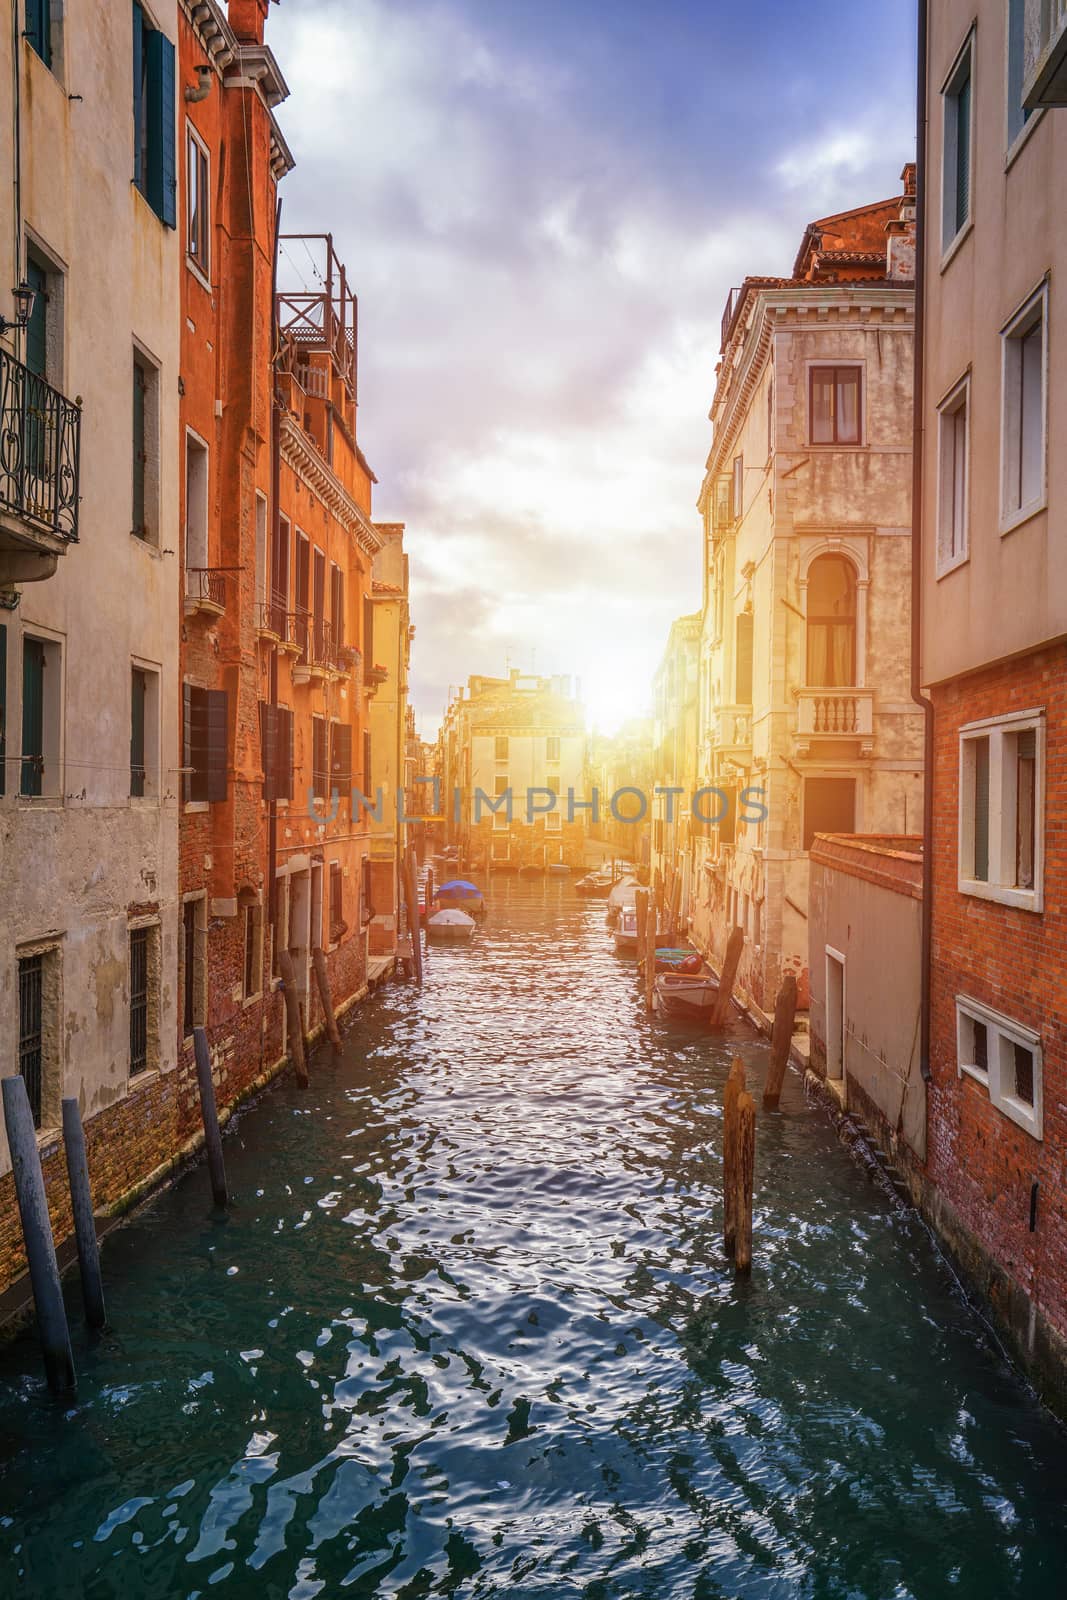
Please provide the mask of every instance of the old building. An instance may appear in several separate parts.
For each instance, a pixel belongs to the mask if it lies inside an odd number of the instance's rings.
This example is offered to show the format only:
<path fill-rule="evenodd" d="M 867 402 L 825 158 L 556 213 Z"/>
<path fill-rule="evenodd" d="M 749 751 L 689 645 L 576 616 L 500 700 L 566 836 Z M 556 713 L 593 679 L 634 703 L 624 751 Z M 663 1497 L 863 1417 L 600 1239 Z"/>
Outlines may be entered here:
<path fill-rule="evenodd" d="M 770 1009 L 784 971 L 794 971 L 807 1004 L 808 848 L 818 831 L 909 832 L 921 808 L 922 719 L 910 698 L 909 594 L 915 169 L 908 167 L 904 194 L 814 222 L 806 230 L 790 277 L 748 279 L 727 298 L 712 411 L 713 440 L 698 504 L 704 522 L 705 578 L 701 658 L 697 871 L 691 922 L 698 942 L 719 960 L 733 925 L 746 932 L 738 985 L 754 1008 Z"/>
<path fill-rule="evenodd" d="M 101 1205 L 114 1201 L 154 1164 L 153 1128 L 176 1049 L 178 730 L 178 625 L 174 553 L 179 545 L 177 461 L 181 236 L 177 221 L 175 149 L 156 132 L 176 123 L 176 0 L 160 0 L 150 14 L 136 5 L 21 7 L 0 41 L 0 183 L 13 204 L 0 231 L 0 388 L 4 445 L 0 476 L 0 849 L 5 877 L 0 913 L 0 1056 L 26 1079 L 59 1233 L 70 1231 L 64 1164 L 58 1141 L 62 1097 L 79 1099 Z M 19 1268 L 21 1250 L 6 1138 L 0 1135 L 0 1285 Z"/>
<path fill-rule="evenodd" d="M 646 874 L 650 871 L 651 851 L 650 802 L 654 786 L 654 722 L 648 715 L 628 718 L 613 735 L 594 735 L 590 742 L 588 762 L 589 795 L 597 794 L 598 808 L 595 822 L 590 815 L 588 827 L 592 837 L 608 846 L 614 859 L 629 862 Z"/>
<path fill-rule="evenodd" d="M 696 786 L 699 698 L 699 669 L 702 617 L 700 612 L 677 619 L 671 626 L 665 650 L 654 679 L 653 773 L 654 781 L 648 801 L 651 818 L 651 868 L 654 882 L 659 874 L 666 902 L 682 926 L 689 915 L 694 849 L 691 805 Z"/>
<path fill-rule="evenodd" d="M 473 870 L 544 871 L 559 866 L 575 870 L 583 865 L 589 800 L 586 789 L 584 714 L 569 677 L 537 677 L 512 669 L 507 678 L 474 677 L 452 697 L 440 733 L 448 841 L 459 846 L 461 860 Z"/>
<path fill-rule="evenodd" d="M 401 871 L 408 840 L 406 797 L 408 786 L 408 672 L 412 631 L 408 598 L 408 558 L 403 548 L 404 524 L 382 523 L 375 526 L 383 545 L 373 558 L 371 594 L 368 603 L 369 628 L 364 676 L 370 687 L 369 718 L 370 771 L 373 788 L 370 844 L 369 891 L 374 913 L 368 928 L 370 952 L 376 956 L 395 954 L 403 917 Z"/>
<path fill-rule="evenodd" d="M 1067 909 L 1064 902 L 1067 710 L 1067 573 L 1060 532 L 1067 509 L 1067 459 L 1052 446 L 1067 415 L 1067 290 L 1067 222 L 1053 200 L 1067 157 L 1067 115 L 1062 66 L 1067 39 L 1062 6 L 946 0 L 926 7 L 925 116 L 928 140 L 922 217 L 921 486 L 921 678 L 933 710 L 932 816 L 929 835 L 929 1145 L 925 1179 L 933 1217 L 1043 1386 L 1067 1403 L 1067 1260 L 1065 968 Z"/>

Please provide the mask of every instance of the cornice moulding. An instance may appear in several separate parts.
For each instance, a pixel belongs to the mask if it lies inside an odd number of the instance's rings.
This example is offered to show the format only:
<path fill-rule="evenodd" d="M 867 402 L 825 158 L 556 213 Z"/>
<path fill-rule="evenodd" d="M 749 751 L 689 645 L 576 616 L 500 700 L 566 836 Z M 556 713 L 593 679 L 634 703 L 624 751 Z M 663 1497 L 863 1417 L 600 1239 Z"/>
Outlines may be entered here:
<path fill-rule="evenodd" d="M 317 495 L 352 536 L 360 549 L 371 556 L 384 547 L 384 543 L 371 522 L 291 416 L 282 417 L 281 438 L 281 454 L 287 463 Z"/>

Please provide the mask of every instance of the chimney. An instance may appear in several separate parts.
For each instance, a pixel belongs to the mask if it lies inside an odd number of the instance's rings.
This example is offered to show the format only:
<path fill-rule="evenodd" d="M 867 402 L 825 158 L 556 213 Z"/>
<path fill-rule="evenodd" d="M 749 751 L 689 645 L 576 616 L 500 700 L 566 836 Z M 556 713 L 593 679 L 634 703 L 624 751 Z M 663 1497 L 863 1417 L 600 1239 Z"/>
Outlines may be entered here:
<path fill-rule="evenodd" d="M 901 176 L 904 186 L 899 216 L 886 224 L 887 242 L 887 277 L 890 281 L 913 283 L 915 279 L 916 261 L 916 164 L 909 162 L 904 166 Z"/>
<path fill-rule="evenodd" d="M 228 19 L 235 34 L 242 43 L 263 43 L 265 22 L 268 10 L 269 0 L 228 0 Z"/>

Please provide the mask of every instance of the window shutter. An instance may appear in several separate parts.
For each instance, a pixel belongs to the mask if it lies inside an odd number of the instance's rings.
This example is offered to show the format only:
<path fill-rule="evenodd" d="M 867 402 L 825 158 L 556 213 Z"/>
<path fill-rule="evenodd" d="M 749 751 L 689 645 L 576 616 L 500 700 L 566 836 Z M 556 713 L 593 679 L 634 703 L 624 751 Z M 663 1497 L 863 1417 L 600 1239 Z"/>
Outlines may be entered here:
<path fill-rule="evenodd" d="M 44 670 L 45 664 L 43 644 L 33 639 L 25 639 L 23 650 L 23 695 L 21 793 L 27 796 L 39 796 L 42 790 Z"/>
<path fill-rule="evenodd" d="M 134 184 L 143 191 L 145 186 L 144 155 L 142 132 L 144 124 L 145 100 L 144 65 L 144 18 L 140 5 L 134 4 L 132 11 L 133 34 L 132 43 L 134 152 Z"/>
<path fill-rule="evenodd" d="M 151 29 L 147 38 L 147 150 L 146 197 L 164 224 L 171 227 L 176 226 L 175 54 L 173 45 L 161 30 Z"/>
<path fill-rule="evenodd" d="M 146 453 L 145 449 L 146 381 L 144 369 L 138 361 L 133 361 L 132 428 L 133 484 L 133 505 L 132 532 L 139 537 L 144 537 L 146 529 L 145 508 Z"/>
<path fill-rule="evenodd" d="M 373 799 L 371 791 L 372 776 L 371 757 L 371 735 L 369 729 L 363 732 L 363 760 L 362 791 L 369 800 Z"/>
<path fill-rule="evenodd" d="M 227 756 L 228 752 L 228 698 L 225 690 L 203 690 L 205 703 L 206 755 L 206 800 L 211 801 L 224 801 L 228 794 Z"/>
<path fill-rule="evenodd" d="M 32 313 L 26 326 L 25 361 L 30 371 L 42 377 L 46 377 L 47 355 L 47 312 L 48 302 L 46 273 L 39 263 L 31 259 L 26 264 L 27 281 L 36 293 Z"/>
<path fill-rule="evenodd" d="M 6 794 L 6 718 L 7 630 L 5 625 L 0 624 L 0 795 Z"/>
<path fill-rule="evenodd" d="M 276 799 L 292 800 L 294 754 L 293 744 L 294 734 L 294 719 L 291 709 L 279 707 L 277 711 L 277 754 L 278 762 L 275 775 Z"/>
<path fill-rule="evenodd" d="M 751 613 L 741 613 L 736 617 L 735 632 L 735 704 L 742 706 L 750 705 L 752 700 L 753 668 L 753 617 Z"/>
<path fill-rule="evenodd" d="M 970 187 L 971 81 L 969 75 L 960 85 L 956 98 L 957 135 L 956 194 L 955 224 L 957 233 L 968 220 Z"/>
<path fill-rule="evenodd" d="M 975 740 L 974 753 L 974 876 L 977 881 L 989 881 L 989 842 L 990 750 L 988 737 Z"/>
<path fill-rule="evenodd" d="M 145 715 L 146 681 L 144 671 L 133 669 L 131 679 L 131 797 L 143 797 L 145 793 Z"/>
<path fill-rule="evenodd" d="M 373 616 L 373 603 L 370 597 L 364 597 L 363 629 L 363 644 L 364 666 L 367 670 L 374 665 Z"/>
<path fill-rule="evenodd" d="M 182 750 L 183 784 L 183 797 L 186 802 L 193 798 L 194 776 L 190 769 L 193 765 L 192 702 L 193 691 L 191 684 L 183 683 Z"/>
<path fill-rule="evenodd" d="M 259 701 L 259 712 L 261 748 L 261 762 L 263 769 L 263 777 L 262 796 L 269 802 L 277 798 L 278 729 L 278 708 L 268 702 Z"/>
<path fill-rule="evenodd" d="M 333 723 L 332 728 L 332 745 L 331 770 L 332 782 L 342 793 L 343 798 L 345 789 L 350 789 L 352 781 L 352 730 L 350 725 L 343 723 Z"/>
<path fill-rule="evenodd" d="M 312 722 L 313 745 L 312 758 L 313 795 L 317 798 L 324 798 L 328 793 L 329 788 L 328 735 L 328 725 L 325 718 L 313 717 Z"/>
<path fill-rule="evenodd" d="M 51 68 L 52 62 L 50 0 L 26 0 L 26 34 L 30 43 L 45 64 Z"/>

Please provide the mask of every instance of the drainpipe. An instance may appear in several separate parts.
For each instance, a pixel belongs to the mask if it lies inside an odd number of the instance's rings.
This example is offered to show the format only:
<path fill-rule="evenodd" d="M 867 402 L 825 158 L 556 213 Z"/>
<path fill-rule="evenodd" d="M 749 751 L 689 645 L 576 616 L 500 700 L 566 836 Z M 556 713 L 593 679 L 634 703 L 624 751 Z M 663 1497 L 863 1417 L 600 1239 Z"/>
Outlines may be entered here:
<path fill-rule="evenodd" d="M 23 279 L 22 265 L 23 237 L 21 183 L 21 66 L 22 62 L 21 33 L 19 25 L 20 7 L 19 0 L 12 0 L 12 129 L 13 153 L 13 282 L 18 285 Z M 22 338 L 22 329 L 16 328 L 14 335 L 18 352 L 22 354 L 17 342 Z"/>
<path fill-rule="evenodd" d="M 277 281 L 282 203 L 279 198 L 276 209 L 276 226 L 272 265 L 271 300 L 272 349 L 271 362 L 271 494 L 272 554 L 278 547 L 281 522 L 280 499 L 280 460 L 281 396 L 278 383 L 277 364 L 280 352 L 279 323 L 277 305 Z M 277 926 L 277 800 L 275 795 L 270 801 L 268 809 L 267 873 L 268 912 L 271 935 L 272 962 L 276 950 Z M 278 704 L 278 646 L 276 642 L 271 648 L 269 675 L 269 703 L 275 711 Z M 272 597 L 270 564 L 268 560 L 267 603 L 269 607 Z"/>
<path fill-rule="evenodd" d="M 925 232 L 927 117 L 926 102 L 928 15 L 929 0 L 918 0 L 917 126 L 916 133 L 916 246 L 914 334 L 914 386 L 911 579 L 911 695 L 924 714 L 922 919 L 921 924 L 920 1069 L 923 1080 L 930 1082 L 932 930 L 933 880 L 934 709 L 932 701 L 922 693 L 921 639 L 923 574 L 923 530 L 922 513 L 924 422 Z"/>

